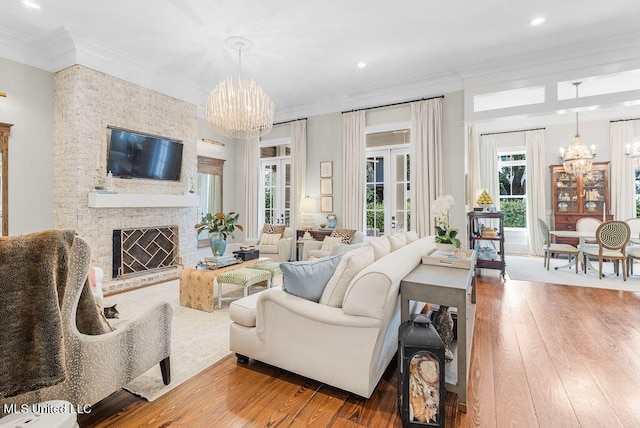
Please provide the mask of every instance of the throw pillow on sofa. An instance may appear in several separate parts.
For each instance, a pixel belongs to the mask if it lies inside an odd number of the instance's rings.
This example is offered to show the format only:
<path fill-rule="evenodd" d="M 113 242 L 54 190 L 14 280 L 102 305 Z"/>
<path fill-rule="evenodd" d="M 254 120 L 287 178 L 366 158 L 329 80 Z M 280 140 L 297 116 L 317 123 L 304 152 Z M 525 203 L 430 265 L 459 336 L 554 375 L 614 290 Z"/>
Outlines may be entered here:
<path fill-rule="evenodd" d="M 353 237 L 356 231 L 355 229 L 347 229 L 337 228 L 332 231 L 330 237 L 337 237 L 341 238 L 342 242 L 346 244 L 350 244 Z"/>
<path fill-rule="evenodd" d="M 278 234 L 281 238 L 283 234 L 285 229 L 285 225 L 275 225 L 267 223 L 265 223 L 262 230 L 262 233 L 273 234 Z"/>
<path fill-rule="evenodd" d="M 365 246 L 369 246 L 373 249 L 375 262 L 376 261 L 390 253 L 390 243 L 386 235 L 373 240 L 366 243 Z"/>
<path fill-rule="evenodd" d="M 417 232 L 413 231 L 410 231 L 406 232 L 406 243 L 408 244 L 418 240 L 418 237 Z"/>
<path fill-rule="evenodd" d="M 260 240 L 259 245 L 263 246 L 264 245 L 278 245 L 280 238 L 281 240 L 281 235 L 277 233 L 269 234 L 271 233 L 263 233 L 261 236 Z"/>
<path fill-rule="evenodd" d="M 334 256 L 310 261 L 280 263 L 280 268 L 283 275 L 283 290 L 293 295 L 315 302 L 319 301 L 328 282 L 333 275 L 339 263 L 342 256 Z"/>
<path fill-rule="evenodd" d="M 392 252 L 397 250 L 405 246 L 406 244 L 406 237 L 404 233 L 399 233 L 395 235 L 388 235 L 388 237 L 390 244 L 390 251 Z"/>
<path fill-rule="evenodd" d="M 364 246 L 357 249 L 350 251 L 343 255 L 333 275 L 326 285 L 319 302 L 326 305 L 334 307 L 342 307 L 342 305 L 347 288 L 353 278 L 363 269 L 374 262 L 374 250 L 369 246 Z"/>
<path fill-rule="evenodd" d="M 342 238 L 338 237 L 333 237 L 329 236 L 324 238 L 321 249 L 323 251 L 331 252 L 335 246 L 341 244 L 342 242 Z"/>

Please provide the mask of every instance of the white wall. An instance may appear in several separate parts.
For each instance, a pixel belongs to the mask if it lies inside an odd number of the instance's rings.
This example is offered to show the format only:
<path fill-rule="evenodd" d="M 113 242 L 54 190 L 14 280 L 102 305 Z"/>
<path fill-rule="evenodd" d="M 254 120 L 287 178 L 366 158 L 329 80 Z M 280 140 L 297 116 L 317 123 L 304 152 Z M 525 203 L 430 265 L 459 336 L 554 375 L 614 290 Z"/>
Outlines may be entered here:
<path fill-rule="evenodd" d="M 54 223 L 53 214 L 53 75 L 48 72 L 0 58 L 0 91 L 7 93 L 7 98 L 0 98 L 0 122 L 13 124 L 9 141 L 9 234 L 14 235 L 52 228 Z"/>

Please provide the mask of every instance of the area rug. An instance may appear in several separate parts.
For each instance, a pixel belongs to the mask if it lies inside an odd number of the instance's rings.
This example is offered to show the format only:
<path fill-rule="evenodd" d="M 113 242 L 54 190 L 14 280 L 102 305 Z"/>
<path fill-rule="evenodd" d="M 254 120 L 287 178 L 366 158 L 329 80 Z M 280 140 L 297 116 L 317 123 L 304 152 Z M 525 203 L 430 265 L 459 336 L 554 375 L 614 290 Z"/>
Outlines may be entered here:
<path fill-rule="evenodd" d="M 125 389 L 151 402 L 200 372 L 229 354 L 229 333 L 228 300 L 220 311 L 216 308 L 212 313 L 179 306 L 179 280 L 171 281 L 105 297 L 103 305 L 108 306 L 115 304 L 119 314 L 119 320 L 112 320 L 115 327 L 135 318 L 153 305 L 162 302 L 169 302 L 173 309 L 171 345 L 171 381 L 169 385 L 163 385 L 159 364 L 155 366 L 124 387 Z M 230 286 L 231 288 L 222 292 L 226 295 L 235 295 L 242 296 L 242 288 Z"/>
<path fill-rule="evenodd" d="M 549 283 L 553 284 L 570 285 L 632 291 L 640 291 L 640 266 L 635 265 L 635 275 L 628 277 L 627 281 L 623 281 L 622 275 L 616 277 L 612 262 L 605 262 L 603 267 L 604 279 L 598 279 L 598 271 L 588 270 L 586 274 L 580 270 L 577 275 L 574 267 L 555 270 L 554 268 L 568 264 L 566 259 L 551 259 L 550 271 L 543 268 L 543 257 L 521 256 L 512 256 L 506 255 L 506 270 L 509 277 L 514 280 Z M 597 270 L 597 261 L 593 263 Z"/>

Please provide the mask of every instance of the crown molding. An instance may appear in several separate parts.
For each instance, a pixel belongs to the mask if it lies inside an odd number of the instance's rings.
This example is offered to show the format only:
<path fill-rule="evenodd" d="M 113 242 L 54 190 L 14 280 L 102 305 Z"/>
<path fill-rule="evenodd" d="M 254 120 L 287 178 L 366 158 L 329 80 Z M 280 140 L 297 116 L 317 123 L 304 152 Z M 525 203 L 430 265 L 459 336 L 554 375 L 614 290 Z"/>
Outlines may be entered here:
<path fill-rule="evenodd" d="M 320 99 L 304 103 L 276 108 L 276 121 L 285 121 L 296 117 L 313 116 L 349 110 L 373 108 L 378 105 L 403 102 L 421 97 L 435 96 L 463 90 L 463 81 L 459 74 L 454 71 L 445 71 L 424 76 L 420 78 L 387 84 L 361 91 L 343 94 L 331 99 Z"/>
<path fill-rule="evenodd" d="M 531 52 L 517 56 L 468 66 L 459 67 L 455 69 L 464 78 L 465 88 L 538 76 L 553 73 L 557 73 L 614 63 L 637 59 L 640 48 L 640 32 L 633 34 L 601 40 L 597 42 L 579 43 L 536 52 Z"/>

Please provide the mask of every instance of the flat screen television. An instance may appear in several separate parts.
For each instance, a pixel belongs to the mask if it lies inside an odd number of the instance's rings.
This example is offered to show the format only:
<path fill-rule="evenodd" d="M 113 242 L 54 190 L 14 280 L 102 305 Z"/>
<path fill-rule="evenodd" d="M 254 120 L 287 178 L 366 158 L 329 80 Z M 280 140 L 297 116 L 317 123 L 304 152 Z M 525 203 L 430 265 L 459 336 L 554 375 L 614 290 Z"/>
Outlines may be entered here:
<path fill-rule="evenodd" d="M 182 161 L 183 145 L 180 141 L 152 135 L 139 133 L 110 127 L 109 146 L 107 165 L 107 171 L 111 172 L 114 177 L 131 178 L 141 178 L 161 180 L 171 180 L 176 181 L 180 180 L 180 176 Z"/>

